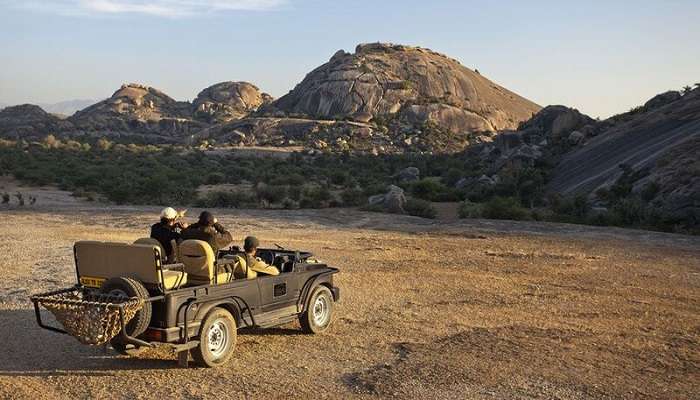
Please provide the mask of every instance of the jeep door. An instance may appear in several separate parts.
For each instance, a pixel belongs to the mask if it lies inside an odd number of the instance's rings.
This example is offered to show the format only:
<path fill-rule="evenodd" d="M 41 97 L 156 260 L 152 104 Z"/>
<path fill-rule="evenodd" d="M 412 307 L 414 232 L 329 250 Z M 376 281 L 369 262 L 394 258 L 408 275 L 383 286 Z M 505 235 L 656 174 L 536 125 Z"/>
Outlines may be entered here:
<path fill-rule="evenodd" d="M 278 310 L 283 308 L 292 306 L 296 307 L 297 300 L 299 295 L 298 278 L 294 272 L 284 272 L 277 276 L 263 275 L 258 275 L 257 281 L 260 293 L 261 306 L 260 309 L 264 312 Z M 297 311 L 293 309 L 292 313 Z"/>

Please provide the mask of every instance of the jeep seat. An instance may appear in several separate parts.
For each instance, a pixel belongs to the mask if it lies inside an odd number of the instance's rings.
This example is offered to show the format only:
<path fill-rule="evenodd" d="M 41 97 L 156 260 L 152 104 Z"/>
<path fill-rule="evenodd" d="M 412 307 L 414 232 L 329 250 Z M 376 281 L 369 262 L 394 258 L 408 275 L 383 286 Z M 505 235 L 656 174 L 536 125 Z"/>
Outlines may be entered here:
<path fill-rule="evenodd" d="M 145 238 L 140 238 L 135 241 L 134 240 L 134 244 L 142 244 L 152 246 L 156 246 L 159 248 L 162 259 L 163 261 L 167 255 L 164 249 L 161 244 L 158 240 L 150 237 L 143 237 Z"/>
<path fill-rule="evenodd" d="M 132 244 L 90 241 L 80 241 L 75 243 L 74 249 L 77 272 L 80 278 L 103 280 L 121 276 L 136 278 L 144 284 L 158 286 L 162 285 L 167 290 L 178 288 L 187 283 L 188 277 L 185 271 L 164 269 L 168 267 L 162 265 L 161 257 L 162 253 L 159 246 L 143 244 Z M 161 268 L 163 275 L 161 280 Z"/>
<path fill-rule="evenodd" d="M 204 285 L 221 284 L 229 282 L 232 278 L 232 273 L 224 271 L 220 271 L 215 275 L 215 268 L 220 269 L 215 266 L 215 255 L 210 245 L 206 242 L 198 240 L 185 240 L 179 245 L 180 259 L 185 266 L 185 271 L 187 272 L 189 282 L 194 285 Z"/>

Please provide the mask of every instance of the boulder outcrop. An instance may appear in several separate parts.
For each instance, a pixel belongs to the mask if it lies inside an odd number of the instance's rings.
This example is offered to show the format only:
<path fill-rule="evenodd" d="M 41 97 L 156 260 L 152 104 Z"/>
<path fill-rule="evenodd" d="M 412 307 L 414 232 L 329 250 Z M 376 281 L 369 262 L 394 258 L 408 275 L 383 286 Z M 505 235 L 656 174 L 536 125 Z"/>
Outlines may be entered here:
<path fill-rule="evenodd" d="M 273 99 L 269 94 L 263 93 L 253 84 L 246 82 L 221 82 L 205 89 L 199 93 L 193 102 L 193 111 L 195 119 L 208 123 L 223 123 L 242 118 L 257 110 L 262 105 L 270 103 Z"/>
<path fill-rule="evenodd" d="M 403 150 L 444 151 L 459 151 L 469 144 L 469 135 L 515 128 L 541 109 L 538 105 L 490 81 L 478 73 L 465 67 L 455 60 L 430 50 L 417 47 L 380 43 L 358 45 L 354 54 L 339 51 L 325 64 L 312 71 L 289 93 L 262 110 L 269 115 L 302 117 L 312 119 L 348 120 L 363 123 L 372 123 L 386 131 L 391 141 Z"/>

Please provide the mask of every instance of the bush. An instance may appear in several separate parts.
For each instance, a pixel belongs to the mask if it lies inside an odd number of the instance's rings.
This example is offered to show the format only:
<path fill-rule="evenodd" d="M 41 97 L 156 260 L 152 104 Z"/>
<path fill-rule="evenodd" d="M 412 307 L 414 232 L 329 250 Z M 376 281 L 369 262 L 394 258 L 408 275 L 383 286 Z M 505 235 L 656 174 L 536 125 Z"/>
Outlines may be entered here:
<path fill-rule="evenodd" d="M 463 201 L 465 202 L 460 203 L 458 210 L 458 214 L 459 218 L 481 218 L 483 215 L 483 207 L 481 204 L 472 202 L 467 200 Z"/>
<path fill-rule="evenodd" d="M 359 206 L 365 204 L 367 201 L 367 197 L 365 197 L 364 192 L 357 188 L 352 188 L 344 190 L 341 194 L 342 203 L 346 206 Z"/>
<path fill-rule="evenodd" d="M 404 206 L 404 210 L 410 215 L 415 216 L 432 219 L 436 218 L 437 214 L 437 211 L 431 202 L 425 200 L 409 198 L 406 202 Z"/>
<path fill-rule="evenodd" d="M 330 201 L 332 197 L 331 193 L 327 188 L 323 187 L 314 186 L 310 186 L 305 188 L 302 192 L 302 197 L 300 203 L 300 208 L 323 208 L 328 207 Z"/>
<path fill-rule="evenodd" d="M 441 202 L 460 201 L 460 195 L 457 190 L 448 187 L 434 179 L 425 178 L 409 185 L 408 188 L 410 193 L 417 198 L 430 201 Z"/>
<path fill-rule="evenodd" d="M 494 197 L 483 205 L 483 217 L 491 219 L 522 220 L 528 219 L 529 214 L 527 210 L 522 207 L 517 199 L 510 197 Z"/>
<path fill-rule="evenodd" d="M 659 184 L 655 181 L 651 181 L 645 185 L 640 194 L 642 199 L 647 202 L 653 200 L 659 192 L 660 188 Z"/>
<path fill-rule="evenodd" d="M 287 186 L 276 186 L 268 185 L 263 183 L 259 183 L 255 189 L 258 200 L 262 202 L 266 202 L 269 204 L 276 204 L 282 202 L 287 196 Z"/>
<path fill-rule="evenodd" d="M 215 185 L 220 184 L 224 182 L 226 177 L 223 173 L 217 172 L 213 172 L 208 175 L 205 181 L 207 185 Z"/>

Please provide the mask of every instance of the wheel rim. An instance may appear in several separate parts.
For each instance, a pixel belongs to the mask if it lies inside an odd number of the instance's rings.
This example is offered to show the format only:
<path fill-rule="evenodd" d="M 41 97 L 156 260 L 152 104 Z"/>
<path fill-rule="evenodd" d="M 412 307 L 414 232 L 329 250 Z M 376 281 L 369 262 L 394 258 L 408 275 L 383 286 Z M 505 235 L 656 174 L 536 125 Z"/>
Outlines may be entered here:
<path fill-rule="evenodd" d="M 228 346 L 229 336 L 228 327 L 223 319 L 217 319 L 211 324 L 207 333 L 208 349 L 211 354 L 216 358 L 221 357 L 225 352 Z"/>
<path fill-rule="evenodd" d="M 313 318 L 314 324 L 318 326 L 322 326 L 326 324 L 329 318 L 330 312 L 328 301 L 325 295 L 321 295 L 316 298 L 313 307 Z"/>

